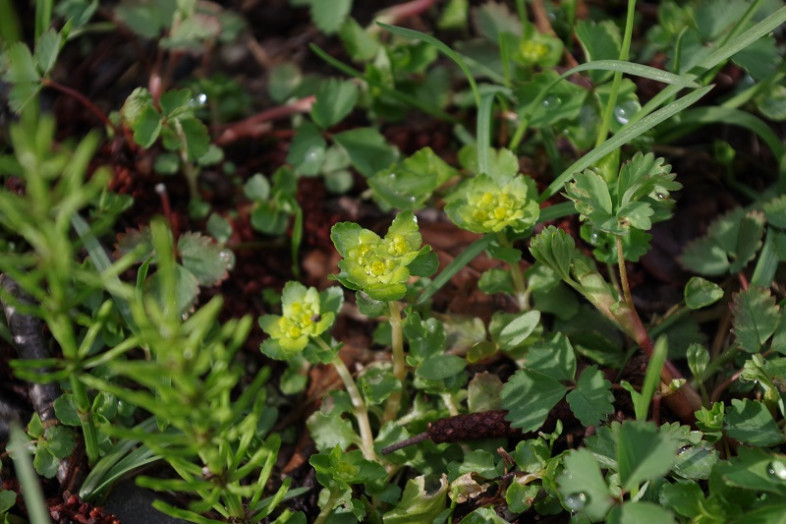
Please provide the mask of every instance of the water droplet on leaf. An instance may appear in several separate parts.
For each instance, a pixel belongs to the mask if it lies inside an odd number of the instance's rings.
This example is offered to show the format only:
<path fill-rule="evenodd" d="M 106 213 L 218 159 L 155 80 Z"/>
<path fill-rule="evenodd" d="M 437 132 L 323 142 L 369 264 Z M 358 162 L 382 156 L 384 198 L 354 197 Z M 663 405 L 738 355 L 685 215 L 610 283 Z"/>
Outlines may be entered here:
<path fill-rule="evenodd" d="M 589 499 L 585 492 L 578 492 L 570 494 L 565 497 L 565 505 L 572 511 L 579 511 L 583 509 L 586 505 Z"/>
<path fill-rule="evenodd" d="M 195 108 L 204 106 L 207 102 L 207 95 L 204 93 L 199 93 L 190 99 L 188 103 L 189 107 Z"/>
<path fill-rule="evenodd" d="M 555 96 L 548 96 L 543 100 L 542 104 L 544 108 L 550 109 L 554 109 L 560 105 L 562 101 L 559 97 Z"/>
<path fill-rule="evenodd" d="M 769 475 L 777 479 L 782 481 L 786 480 L 786 466 L 783 462 L 778 460 L 774 460 L 768 464 L 767 471 Z"/>

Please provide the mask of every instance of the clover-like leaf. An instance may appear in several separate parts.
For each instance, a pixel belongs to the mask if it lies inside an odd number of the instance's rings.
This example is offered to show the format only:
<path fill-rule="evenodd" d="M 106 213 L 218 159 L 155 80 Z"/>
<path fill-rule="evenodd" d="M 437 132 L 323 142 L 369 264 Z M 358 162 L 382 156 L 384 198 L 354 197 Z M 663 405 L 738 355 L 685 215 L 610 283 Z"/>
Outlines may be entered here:
<path fill-rule="evenodd" d="M 567 387 L 548 375 L 536 371 L 524 369 L 516 372 L 508 381 L 503 388 L 502 395 L 502 408 L 508 410 L 507 420 L 511 423 L 512 427 L 520 428 L 523 432 L 535 431 L 542 425 L 551 409 L 564 397 Z"/>
<path fill-rule="evenodd" d="M 573 413 L 584 426 L 595 426 L 614 411 L 613 402 L 614 398 L 611 392 L 611 383 L 605 379 L 603 373 L 594 365 L 583 370 L 577 381 L 576 389 L 568 393 L 566 399 Z"/>
<path fill-rule="evenodd" d="M 331 78 L 321 83 L 315 94 L 316 98 L 311 110 L 311 116 L 315 123 L 324 129 L 329 127 L 337 123 L 350 113 L 357 101 L 358 95 L 358 90 L 354 83 L 347 81 L 341 81 Z M 314 4 L 332 4 L 329 2 L 320 2 L 318 1 Z"/>
<path fill-rule="evenodd" d="M 213 286 L 218 284 L 228 277 L 228 272 L 234 265 L 234 255 L 230 250 L 223 248 L 211 238 L 195 232 L 189 232 L 182 235 L 178 240 L 178 252 L 183 266 L 195 276 L 201 286 Z"/>
<path fill-rule="evenodd" d="M 668 472 L 675 460 L 678 443 L 667 433 L 660 431 L 653 424 L 640 421 L 627 421 L 620 426 L 618 434 L 618 463 L 620 479 L 623 489 L 628 491 L 633 489 L 641 483 L 664 475 Z"/>
<path fill-rule="evenodd" d="M 571 281 L 570 273 L 572 260 L 575 254 L 575 242 L 572 237 L 562 230 L 552 226 L 547 226 L 539 234 L 532 238 L 530 245 L 530 252 L 537 261 L 552 269 L 565 281 Z"/>
<path fill-rule="evenodd" d="M 734 331 L 741 348 L 748 352 L 759 352 L 778 327 L 780 319 L 780 313 L 774 297 L 772 297 L 770 290 L 753 286 L 734 295 L 732 305 Z"/>
<path fill-rule="evenodd" d="M 420 150 L 413 155 L 396 164 L 390 166 L 377 172 L 368 182 L 374 192 L 374 196 L 382 205 L 402 209 L 416 209 L 422 207 L 436 189 L 458 172 L 436 155 L 429 147 Z"/>
<path fill-rule="evenodd" d="M 583 514 L 595 521 L 602 519 L 614 502 L 610 490 L 603 477 L 599 463 L 591 452 L 585 449 L 579 449 L 569 453 L 564 460 L 565 470 L 557 479 L 559 490 L 566 506 L 572 511 Z"/>

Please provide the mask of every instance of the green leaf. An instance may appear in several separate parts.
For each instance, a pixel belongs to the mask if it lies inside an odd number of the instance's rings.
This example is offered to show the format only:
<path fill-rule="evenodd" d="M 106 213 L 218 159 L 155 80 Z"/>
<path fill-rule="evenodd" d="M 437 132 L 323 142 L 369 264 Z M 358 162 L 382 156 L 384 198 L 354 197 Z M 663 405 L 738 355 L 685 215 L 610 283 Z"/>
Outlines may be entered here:
<path fill-rule="evenodd" d="M 41 34 L 36 44 L 34 54 L 34 58 L 42 75 L 47 76 L 56 62 L 61 46 L 62 39 L 61 34 L 51 28 Z"/>
<path fill-rule="evenodd" d="M 186 115 L 193 116 L 193 108 L 190 103 L 192 96 L 192 92 L 188 89 L 173 89 L 162 94 L 159 101 L 162 114 L 169 119 L 180 117 Z"/>
<path fill-rule="evenodd" d="M 374 196 L 381 205 L 402 209 L 417 209 L 423 206 L 431 196 L 433 192 L 450 178 L 457 175 L 457 171 L 436 155 L 431 148 L 426 147 L 406 158 L 398 164 L 387 166 L 368 180 L 369 184 L 374 191 Z"/>
<path fill-rule="evenodd" d="M 27 433 L 33 438 L 39 438 L 43 436 L 44 430 L 42 422 L 37 412 L 34 412 L 32 416 L 27 428 Z"/>
<path fill-rule="evenodd" d="M 354 83 L 347 81 L 342 81 L 332 78 L 321 83 L 315 94 L 316 99 L 311 108 L 311 117 L 316 124 L 325 129 L 339 122 L 352 111 L 358 97 L 358 90 Z M 331 5 L 333 2 L 317 2 L 314 4 Z M 350 0 L 337 0 L 341 1 L 352 1 Z"/>
<path fill-rule="evenodd" d="M 586 368 L 578 378 L 576 389 L 568 393 L 566 398 L 573 413 L 584 426 L 595 426 L 614 411 L 613 402 L 614 398 L 611 392 L 611 384 L 597 367 L 593 365 Z"/>
<path fill-rule="evenodd" d="M 524 432 L 535 431 L 542 425 L 551 409 L 561 400 L 568 388 L 556 380 L 540 372 L 524 369 L 516 372 L 505 384 L 502 391 L 502 408 L 510 411 L 506 417 L 513 427 L 519 428 Z"/>
<path fill-rule="evenodd" d="M 248 199 L 262 201 L 267 200 L 270 195 L 270 184 L 266 177 L 261 174 L 257 173 L 247 180 L 243 187 L 244 194 Z"/>
<path fill-rule="evenodd" d="M 358 24 L 352 17 L 348 17 L 342 25 L 339 32 L 339 36 L 347 53 L 356 61 L 368 61 L 375 57 L 380 48 L 380 44 L 377 38 Z"/>
<path fill-rule="evenodd" d="M 13 491 L 9 490 L 4 490 L 0 489 L 0 515 L 4 514 L 13 507 L 16 502 L 17 497 L 17 493 Z"/>
<path fill-rule="evenodd" d="M 686 305 L 691 309 L 699 309 L 715 303 L 723 297 L 723 291 L 721 287 L 714 283 L 700 277 L 692 276 L 686 285 L 684 291 L 684 297 Z"/>
<path fill-rule="evenodd" d="M 501 395 L 503 384 L 500 378 L 496 375 L 486 372 L 482 372 L 475 375 L 470 381 L 467 387 L 467 405 L 470 413 L 496 410 L 500 409 Z"/>
<path fill-rule="evenodd" d="M 210 139 L 209 132 L 205 124 L 195 118 L 187 118 L 179 120 L 182 130 L 185 143 L 181 145 L 185 148 L 190 161 L 196 161 L 208 152 L 210 145 Z"/>
<path fill-rule="evenodd" d="M 189 232 L 179 236 L 177 247 L 183 266 L 195 276 L 201 286 L 214 286 L 228 278 L 228 271 L 234 267 L 234 254 L 229 250 L 220 246 L 211 238 L 195 232 Z"/>
<path fill-rule="evenodd" d="M 507 293 L 509 294 L 513 292 L 513 284 L 510 272 L 499 268 L 491 268 L 483 273 L 478 281 L 478 289 L 488 294 L 501 293 Z"/>
<path fill-rule="evenodd" d="M 425 359 L 420 365 L 415 372 L 417 376 L 430 380 L 443 380 L 453 376 L 461 372 L 466 368 L 467 364 L 466 360 L 455 355 L 447 354 L 440 354 Z"/>
<path fill-rule="evenodd" d="M 694 343 L 689 346 L 687 350 L 687 360 L 689 368 L 697 380 L 701 381 L 705 370 L 710 360 L 709 352 L 705 347 L 700 344 Z"/>
<path fill-rule="evenodd" d="M 537 371 L 559 381 L 573 381 L 576 370 L 576 360 L 574 349 L 566 335 L 560 332 L 555 332 L 548 340 L 538 342 L 530 348 L 527 354 L 527 368 Z"/>
<path fill-rule="evenodd" d="M 565 281 L 571 281 L 570 273 L 571 263 L 575 253 L 575 240 L 562 230 L 552 226 L 547 226 L 537 236 L 533 237 L 530 243 L 530 251 L 535 259 L 539 262 L 550 268 L 554 271 Z"/>
<path fill-rule="evenodd" d="M 775 298 L 771 296 L 770 290 L 756 287 L 751 287 L 733 296 L 731 311 L 733 316 L 734 333 L 741 348 L 745 351 L 752 353 L 761 351 L 766 342 L 773 334 L 778 326 L 780 319 L 779 309 L 775 302 Z"/>
<path fill-rule="evenodd" d="M 71 455 L 76 445 L 76 440 L 71 429 L 60 425 L 56 425 L 46 428 L 45 433 L 46 442 L 52 454 L 58 459 L 63 459 Z"/>
<path fill-rule="evenodd" d="M 304 122 L 298 129 L 290 145 L 286 160 L 289 163 L 293 164 L 296 173 L 309 176 L 319 174 L 325 159 L 326 149 L 326 143 L 318 127 L 308 122 Z"/>
<path fill-rule="evenodd" d="M 624 490 L 629 491 L 639 486 L 642 482 L 660 477 L 666 474 L 670 469 L 675 460 L 678 444 L 669 434 L 659 431 L 653 424 L 640 421 L 626 421 L 620 426 L 618 436 L 618 465 L 621 484 Z"/>
<path fill-rule="evenodd" d="M 540 312 L 536 310 L 532 310 L 520 314 L 513 318 L 501 331 L 499 335 L 498 342 L 503 350 L 511 350 L 517 347 L 532 334 L 540 322 Z"/>
<path fill-rule="evenodd" d="M 638 501 L 636 502 L 626 502 L 619 508 L 617 516 L 613 513 L 610 517 L 608 522 L 615 524 L 637 524 L 643 522 L 650 524 L 672 524 L 676 523 L 674 517 L 670 512 L 651 502 L 646 502 Z"/>
<path fill-rule="evenodd" d="M 726 461 L 720 461 L 713 471 L 713 478 L 717 476 L 721 478 L 724 483 L 738 489 L 740 488 L 760 493 L 766 493 L 771 494 L 782 500 L 786 495 L 786 486 L 782 474 L 784 463 L 783 455 L 771 453 L 759 448 L 749 448 L 742 445 L 738 451 L 738 456 Z"/>
<path fill-rule="evenodd" d="M 317 0 L 311 2 L 311 17 L 313 22 L 321 31 L 327 35 L 337 32 L 344 22 L 350 12 L 352 5 L 352 0 L 332 0 L 328 2 Z"/>
<path fill-rule="evenodd" d="M 690 270 L 705 275 L 720 275 L 727 272 L 736 273 L 745 267 L 755 256 L 760 246 L 763 233 L 763 217 L 757 212 L 746 213 L 743 209 L 739 208 L 725 215 L 713 223 L 705 236 L 691 242 L 685 249 L 679 259 L 680 263 Z"/>
<path fill-rule="evenodd" d="M 37 446 L 33 461 L 33 465 L 37 473 L 46 478 L 53 478 L 56 474 L 60 461 L 52 452 L 48 445 L 41 445 Z"/>
<path fill-rule="evenodd" d="M 591 452 L 585 449 L 570 451 L 564 460 L 565 471 L 557 479 L 559 489 L 564 505 L 569 511 L 581 513 L 594 521 L 602 520 L 614 501 L 601 472 L 600 466 Z"/>
<path fill-rule="evenodd" d="M 34 60 L 29 48 L 23 42 L 15 42 L 7 47 L 5 51 L 5 57 L 7 65 L 7 69 L 4 75 L 4 79 L 10 83 L 15 84 L 38 83 L 41 78 L 36 67 L 36 63 Z"/>
<path fill-rule="evenodd" d="M 426 492 L 425 483 L 425 476 L 419 476 L 407 481 L 400 502 L 392 509 L 383 515 L 383 524 L 410 524 L 416 522 L 433 522 L 445 508 L 448 486 L 446 478 L 443 473 L 439 488 L 433 493 Z"/>
<path fill-rule="evenodd" d="M 138 145 L 145 149 L 150 148 L 157 139 L 162 129 L 162 124 L 161 115 L 151 106 L 145 106 L 140 112 L 135 120 L 131 124 L 134 140 Z"/>
<path fill-rule="evenodd" d="M 763 210 L 769 224 L 782 229 L 786 229 L 786 195 L 782 195 L 767 202 L 763 206 Z M 786 86 L 782 86 L 786 92 Z"/>
<path fill-rule="evenodd" d="M 558 74 L 551 69 L 534 75 L 531 81 L 525 83 L 516 90 L 517 99 L 523 102 L 517 109 L 518 115 L 526 115 L 529 119 L 529 125 L 535 128 L 543 128 L 548 126 L 561 125 L 578 117 L 590 93 L 585 89 L 565 79 L 560 80 Z M 548 90 L 548 95 L 543 96 L 544 90 Z"/>
<path fill-rule="evenodd" d="M 437 253 L 428 246 L 423 247 L 416 258 L 407 266 L 412 276 L 428 277 L 434 274 L 437 270 L 439 265 L 439 261 Z"/>
<path fill-rule="evenodd" d="M 725 416 L 724 427 L 728 436 L 745 443 L 755 446 L 771 446 L 782 443 L 784 439 L 783 433 L 778 427 L 764 404 L 748 399 L 732 399 L 732 404 Z"/>
<path fill-rule="evenodd" d="M 701 488 L 696 482 L 689 481 L 687 482 L 679 482 L 671 484 L 666 484 L 661 488 L 660 495 L 660 501 L 662 505 L 685 517 L 695 517 L 701 514 L 703 510 L 704 494 Z"/>
<path fill-rule="evenodd" d="M 71 394 L 63 394 L 54 401 L 55 414 L 62 424 L 70 426 L 81 426 L 81 419 Z"/>
<path fill-rule="evenodd" d="M 587 61 L 591 62 L 599 60 L 614 60 L 620 58 L 621 38 L 619 28 L 611 19 L 600 22 L 581 20 L 576 25 L 575 34 L 581 45 Z M 599 84 L 610 79 L 612 75 L 612 71 L 591 71 L 590 76 L 594 84 Z"/>
<path fill-rule="evenodd" d="M 303 79 L 299 67 L 294 62 L 283 62 L 272 67 L 269 72 L 268 79 L 268 93 L 273 101 L 279 103 L 283 103 L 286 99 L 290 97 L 295 90 L 301 83 Z"/>
<path fill-rule="evenodd" d="M 345 450 L 351 445 L 358 443 L 359 438 L 355 432 L 350 421 L 342 417 L 338 410 L 334 410 L 329 413 L 321 411 L 314 412 L 307 420 L 306 424 L 318 450 L 323 452 L 334 448 Z"/>
<path fill-rule="evenodd" d="M 379 171 L 389 167 L 398 158 L 398 152 L 396 148 L 388 144 L 387 140 L 377 129 L 360 127 L 337 133 L 332 136 L 333 140 L 346 150 L 352 164 L 355 169 L 367 178 L 372 176 Z"/>
<path fill-rule="evenodd" d="M 607 230 L 616 224 L 612 223 L 606 226 L 613 217 L 612 201 L 608 186 L 603 178 L 592 170 L 586 170 L 582 173 L 577 175 L 571 183 L 566 186 L 566 196 L 573 201 L 581 219 L 590 221 L 596 228 Z M 616 232 L 615 228 L 608 232 Z"/>
<path fill-rule="evenodd" d="M 358 378 L 357 385 L 369 405 L 378 405 L 385 401 L 392 393 L 402 390 L 401 382 L 393 375 L 391 370 L 376 366 L 367 368 Z"/>

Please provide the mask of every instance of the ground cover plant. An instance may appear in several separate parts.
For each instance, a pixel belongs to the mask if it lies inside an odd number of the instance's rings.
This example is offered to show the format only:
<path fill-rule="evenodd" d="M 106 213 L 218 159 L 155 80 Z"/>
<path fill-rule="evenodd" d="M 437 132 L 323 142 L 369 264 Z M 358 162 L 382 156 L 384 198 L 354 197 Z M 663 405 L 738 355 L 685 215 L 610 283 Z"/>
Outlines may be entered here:
<path fill-rule="evenodd" d="M 708 0 L 645 2 L 411 0 L 376 2 L 289 0 L 214 3 L 194 1 L 0 0 L 0 304 L 1 517 L 4 522 L 136 522 L 143 507 L 117 511 L 133 483 L 160 514 L 190 522 L 352 523 L 499 522 L 780 522 L 786 507 L 786 317 L 782 262 L 786 261 L 786 102 L 783 3 L 769 0 Z"/>

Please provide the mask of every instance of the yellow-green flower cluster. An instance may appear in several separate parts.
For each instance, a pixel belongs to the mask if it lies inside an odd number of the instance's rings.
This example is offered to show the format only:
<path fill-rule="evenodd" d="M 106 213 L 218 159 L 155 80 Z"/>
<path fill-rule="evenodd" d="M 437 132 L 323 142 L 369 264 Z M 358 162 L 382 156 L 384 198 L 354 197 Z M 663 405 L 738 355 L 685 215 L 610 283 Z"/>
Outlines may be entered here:
<path fill-rule="evenodd" d="M 495 233 L 509 227 L 516 232 L 522 232 L 535 224 L 539 215 L 539 207 L 536 199 L 537 193 L 534 183 L 530 178 L 519 175 L 512 177 L 504 177 L 496 179 L 484 174 L 480 174 L 464 182 L 446 199 L 448 203 L 445 210 L 451 220 L 461 228 L 478 233 Z"/>
<path fill-rule="evenodd" d="M 422 241 L 414 214 L 408 211 L 399 214 L 393 221 L 385 237 L 381 238 L 373 232 L 351 222 L 342 222 L 334 225 L 331 231 L 331 238 L 336 248 L 343 258 L 338 264 L 341 273 L 336 278 L 350 289 L 363 290 L 372 298 L 379 300 L 396 300 L 402 298 L 406 292 L 406 283 L 410 275 L 408 266 L 421 252 Z"/>
<path fill-rule="evenodd" d="M 308 344 L 310 338 L 319 336 L 331 326 L 335 318 L 335 313 L 331 311 L 323 311 L 321 296 L 314 287 L 307 288 L 299 282 L 291 281 L 285 285 L 282 294 L 282 315 L 265 315 L 259 319 L 260 327 L 271 337 L 262 343 L 262 351 L 270 357 L 285 360 L 304 350 Z"/>

